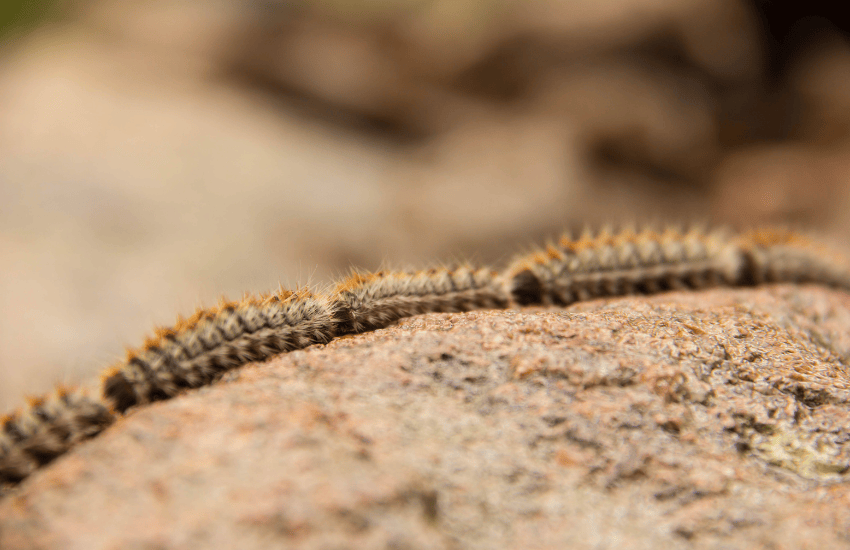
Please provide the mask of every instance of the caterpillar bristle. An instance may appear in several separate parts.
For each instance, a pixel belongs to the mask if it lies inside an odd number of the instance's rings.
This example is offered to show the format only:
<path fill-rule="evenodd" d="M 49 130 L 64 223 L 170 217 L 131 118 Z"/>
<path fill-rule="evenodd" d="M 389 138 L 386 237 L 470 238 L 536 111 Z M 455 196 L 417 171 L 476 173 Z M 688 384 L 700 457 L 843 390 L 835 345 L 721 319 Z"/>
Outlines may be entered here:
<path fill-rule="evenodd" d="M 25 398 L 28 407 L 33 408 L 43 405 L 47 398 L 46 396 L 26 396 Z"/>
<path fill-rule="evenodd" d="M 276 354 L 329 342 L 332 338 L 385 327 L 411 315 L 432 312 L 454 312 L 531 305 L 568 305 L 578 300 L 677 289 L 698 289 L 716 285 L 745 285 L 769 282 L 814 282 L 850 290 L 850 263 L 839 254 L 789 229 L 758 229 L 737 235 L 725 229 L 708 231 L 704 226 L 625 226 L 618 230 L 608 225 L 595 233 L 586 227 L 576 238 L 566 235 L 542 248 L 517 257 L 502 273 L 465 264 L 435 267 L 420 271 L 353 271 L 325 292 L 315 293 L 306 288 L 245 295 L 237 302 L 222 297 L 213 307 L 196 309 L 189 317 L 178 316 L 172 327 L 156 327 L 139 348 L 127 350 L 125 359 L 102 373 L 98 394 L 61 385 L 48 395 L 28 398 L 26 407 L 0 418 L 0 483 L 17 483 L 82 440 L 98 434 L 130 408 L 173 397 L 185 391 L 212 383 L 226 371 L 252 361 L 264 360 Z"/>

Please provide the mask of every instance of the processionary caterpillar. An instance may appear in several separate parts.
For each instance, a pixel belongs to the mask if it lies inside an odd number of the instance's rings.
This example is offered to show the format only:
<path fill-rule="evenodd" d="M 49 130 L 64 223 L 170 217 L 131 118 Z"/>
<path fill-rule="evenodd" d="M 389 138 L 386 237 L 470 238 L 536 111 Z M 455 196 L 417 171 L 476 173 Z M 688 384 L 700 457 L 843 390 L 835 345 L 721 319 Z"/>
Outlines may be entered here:
<path fill-rule="evenodd" d="M 78 443 L 99 434 L 131 407 L 170 398 L 183 391 L 212 383 L 225 371 L 253 361 L 261 361 L 279 353 L 329 341 L 338 336 L 360 333 L 388 326 L 402 318 L 429 312 L 456 312 L 530 305 L 567 305 L 580 300 L 683 288 L 699 289 L 717 285 L 740 286 L 774 282 L 812 282 L 850 290 L 850 264 L 840 256 L 793 231 L 761 230 L 737 235 L 724 231 L 644 229 L 587 233 L 575 240 L 566 237 L 542 250 L 517 258 L 502 273 L 466 265 L 409 273 L 397 272 L 355 273 L 324 294 L 301 290 L 245 298 L 238 302 L 224 302 L 186 318 L 179 317 L 175 327 L 157 329 L 139 350 L 129 351 L 125 360 L 106 370 L 96 390 L 59 388 L 49 395 L 30 400 L 28 405 L 0 420 L 0 483 L 16 484 Z"/>

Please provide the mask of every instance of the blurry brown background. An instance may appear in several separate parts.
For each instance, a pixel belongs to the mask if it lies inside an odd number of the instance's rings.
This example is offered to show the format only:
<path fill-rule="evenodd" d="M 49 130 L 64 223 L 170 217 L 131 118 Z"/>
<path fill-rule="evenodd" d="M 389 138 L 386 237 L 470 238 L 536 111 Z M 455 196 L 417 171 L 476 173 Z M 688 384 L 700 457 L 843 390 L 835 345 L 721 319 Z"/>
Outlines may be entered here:
<path fill-rule="evenodd" d="M 512 253 L 568 228 L 622 221 L 703 221 L 743 226 L 766 222 L 799 224 L 845 242 L 850 232 L 850 52 L 843 22 L 827 3 L 712 0 L 329 0 L 280 1 L 78 0 L 53 5 L 22 25 L 4 25 L 0 49 L 0 412 L 15 406 L 23 395 L 95 375 L 150 329 L 217 297 L 308 283 L 324 285 L 350 267 L 412 267 L 459 259 L 502 264 Z"/>

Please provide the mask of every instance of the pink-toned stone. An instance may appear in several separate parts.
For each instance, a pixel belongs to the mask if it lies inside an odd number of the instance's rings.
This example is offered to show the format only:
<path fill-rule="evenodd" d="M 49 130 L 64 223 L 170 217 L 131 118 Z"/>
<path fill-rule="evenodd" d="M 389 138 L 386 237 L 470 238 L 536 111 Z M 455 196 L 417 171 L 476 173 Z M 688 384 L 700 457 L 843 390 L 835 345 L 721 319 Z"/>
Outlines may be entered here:
<path fill-rule="evenodd" d="M 850 548 L 850 372 L 845 359 L 850 351 L 850 296 L 816 287 L 775 286 L 757 290 L 723 290 L 588 302 L 568 308 L 419 316 L 389 329 L 343 339 L 242 368 L 211 387 L 132 412 L 102 435 L 56 461 L 0 500 L 0 548 L 376 548 Z"/>

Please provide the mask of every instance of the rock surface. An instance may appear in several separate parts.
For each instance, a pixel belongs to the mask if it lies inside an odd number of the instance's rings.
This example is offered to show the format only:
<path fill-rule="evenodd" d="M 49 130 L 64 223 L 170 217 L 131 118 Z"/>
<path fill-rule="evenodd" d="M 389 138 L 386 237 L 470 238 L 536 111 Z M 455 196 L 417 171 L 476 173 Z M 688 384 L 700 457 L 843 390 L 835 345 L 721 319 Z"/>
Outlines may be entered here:
<path fill-rule="evenodd" d="M 0 548 L 336 548 L 850 548 L 850 367 L 850 296 L 816 287 L 774 286 L 756 290 L 727 290 L 593 301 L 564 309 L 436 314 L 411 318 L 397 327 L 342 339 L 239 369 L 211 387 L 132 412 L 106 432 L 56 461 L 0 500 Z"/>

